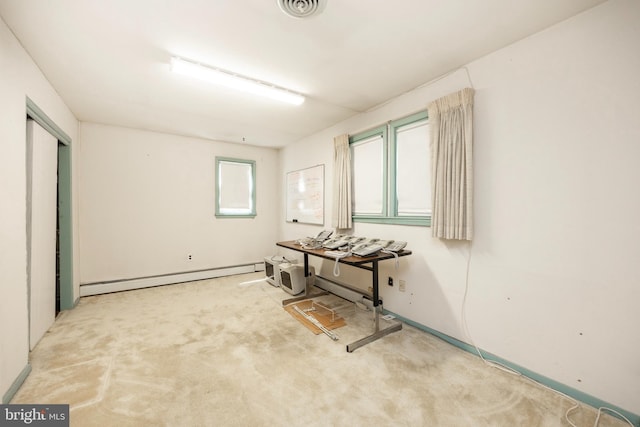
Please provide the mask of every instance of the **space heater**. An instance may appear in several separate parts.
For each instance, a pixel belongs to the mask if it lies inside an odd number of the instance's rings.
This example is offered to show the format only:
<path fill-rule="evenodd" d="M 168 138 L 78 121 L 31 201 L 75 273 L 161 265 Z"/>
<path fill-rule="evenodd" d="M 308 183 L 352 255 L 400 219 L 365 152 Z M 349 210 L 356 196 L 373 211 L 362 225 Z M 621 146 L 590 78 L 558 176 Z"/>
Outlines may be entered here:
<path fill-rule="evenodd" d="M 286 266 L 280 265 L 280 287 L 286 292 L 292 295 L 296 295 L 305 291 L 307 279 L 304 274 L 304 267 L 301 265 L 295 264 L 291 264 Z M 309 280 L 313 280 L 315 277 L 315 271 L 314 267 L 309 267 Z"/>
<path fill-rule="evenodd" d="M 266 281 L 273 286 L 278 287 L 280 286 L 280 265 L 290 265 L 287 260 L 283 257 L 277 256 L 264 257 L 264 265 L 265 269 Z"/>

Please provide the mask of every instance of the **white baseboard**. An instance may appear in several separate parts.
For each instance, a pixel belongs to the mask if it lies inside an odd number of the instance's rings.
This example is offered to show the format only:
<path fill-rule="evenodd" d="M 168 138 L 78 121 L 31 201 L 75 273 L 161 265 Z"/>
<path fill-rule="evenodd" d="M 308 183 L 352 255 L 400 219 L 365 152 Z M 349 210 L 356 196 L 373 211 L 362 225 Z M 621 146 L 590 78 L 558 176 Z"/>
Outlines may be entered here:
<path fill-rule="evenodd" d="M 253 264 L 187 272 L 147 277 L 114 281 L 83 284 L 80 285 L 80 297 L 144 288 L 200 280 L 246 273 L 250 273 L 264 270 L 264 265 L 260 263 Z"/>

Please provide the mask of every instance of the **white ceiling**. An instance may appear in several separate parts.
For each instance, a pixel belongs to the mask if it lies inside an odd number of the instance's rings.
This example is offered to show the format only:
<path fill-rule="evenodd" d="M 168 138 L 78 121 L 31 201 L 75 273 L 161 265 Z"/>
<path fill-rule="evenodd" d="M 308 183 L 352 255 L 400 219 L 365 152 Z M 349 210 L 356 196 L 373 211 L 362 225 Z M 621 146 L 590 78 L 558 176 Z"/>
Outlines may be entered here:
<path fill-rule="evenodd" d="M 480 57 L 603 2 L 603 0 L 329 0 L 323 14 L 307 19 L 295 19 L 283 14 L 274 0 L 0 0 L 1 16 L 79 120 L 233 142 L 280 147 L 331 126 L 355 114 L 367 110 Z M 212 86 L 170 73 L 170 56 L 179 56 L 233 71 L 297 91 L 307 96 L 305 104 L 296 107 Z"/>

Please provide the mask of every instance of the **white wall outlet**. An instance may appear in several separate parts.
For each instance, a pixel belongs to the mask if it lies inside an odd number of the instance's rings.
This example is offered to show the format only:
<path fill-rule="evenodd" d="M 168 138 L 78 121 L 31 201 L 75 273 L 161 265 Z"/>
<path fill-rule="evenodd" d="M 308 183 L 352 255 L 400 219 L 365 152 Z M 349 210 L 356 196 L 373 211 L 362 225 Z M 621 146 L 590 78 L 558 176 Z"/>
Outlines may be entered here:
<path fill-rule="evenodd" d="M 406 281 L 402 279 L 400 279 L 399 282 L 399 291 L 401 292 L 405 292 L 406 290 Z"/>

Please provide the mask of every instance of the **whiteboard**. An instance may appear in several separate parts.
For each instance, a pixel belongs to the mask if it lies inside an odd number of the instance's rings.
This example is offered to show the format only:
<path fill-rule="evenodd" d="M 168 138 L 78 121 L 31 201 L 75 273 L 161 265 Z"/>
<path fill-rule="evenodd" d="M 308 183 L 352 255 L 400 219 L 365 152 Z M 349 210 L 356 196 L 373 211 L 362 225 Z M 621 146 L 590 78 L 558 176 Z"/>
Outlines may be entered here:
<path fill-rule="evenodd" d="M 309 168 L 288 172 L 286 176 L 286 222 L 302 223 L 324 225 L 324 165 L 318 165 Z"/>

